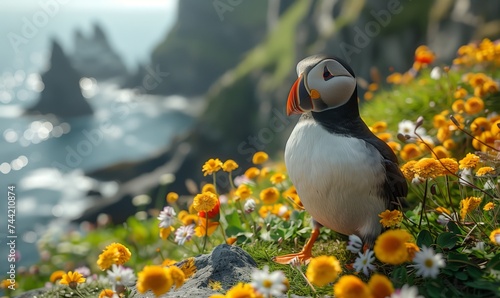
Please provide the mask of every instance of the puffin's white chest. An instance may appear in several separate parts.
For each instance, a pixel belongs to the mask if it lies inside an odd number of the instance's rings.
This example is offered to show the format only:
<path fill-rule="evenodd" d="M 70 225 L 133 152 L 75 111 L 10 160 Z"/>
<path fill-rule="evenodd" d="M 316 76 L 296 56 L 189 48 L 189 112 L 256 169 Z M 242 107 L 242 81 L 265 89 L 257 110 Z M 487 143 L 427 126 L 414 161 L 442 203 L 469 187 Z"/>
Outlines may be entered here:
<path fill-rule="evenodd" d="M 365 238 L 375 238 L 381 231 L 378 214 L 386 209 L 383 200 L 380 196 L 380 189 L 385 179 L 385 170 L 382 164 L 382 155 L 372 146 L 360 139 L 331 134 L 311 119 L 298 122 L 287 142 L 285 152 L 285 161 L 290 178 L 294 184 L 305 208 L 313 218 L 324 226 L 343 234 L 356 234 Z"/>

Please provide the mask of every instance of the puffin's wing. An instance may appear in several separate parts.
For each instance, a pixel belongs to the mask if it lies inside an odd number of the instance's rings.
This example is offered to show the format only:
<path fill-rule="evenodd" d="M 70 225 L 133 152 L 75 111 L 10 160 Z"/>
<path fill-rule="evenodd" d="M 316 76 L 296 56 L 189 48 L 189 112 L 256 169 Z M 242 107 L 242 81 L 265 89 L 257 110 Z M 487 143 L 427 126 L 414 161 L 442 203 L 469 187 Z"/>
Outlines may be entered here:
<path fill-rule="evenodd" d="M 386 200 L 388 208 L 392 210 L 407 206 L 406 198 L 408 191 L 408 186 L 405 178 L 398 165 L 398 161 L 396 156 L 390 147 L 386 143 L 375 136 L 374 136 L 364 140 L 368 143 L 373 146 L 379 151 L 383 158 L 383 162 L 385 167 L 385 173 L 386 177 L 382 192 L 382 197 Z"/>

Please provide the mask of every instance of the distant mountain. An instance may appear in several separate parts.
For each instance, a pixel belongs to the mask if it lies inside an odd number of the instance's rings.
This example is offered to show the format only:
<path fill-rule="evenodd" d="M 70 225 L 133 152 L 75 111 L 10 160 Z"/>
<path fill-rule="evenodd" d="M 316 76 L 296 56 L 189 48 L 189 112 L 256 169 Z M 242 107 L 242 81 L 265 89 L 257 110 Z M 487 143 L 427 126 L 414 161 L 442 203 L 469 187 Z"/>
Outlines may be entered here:
<path fill-rule="evenodd" d="M 41 92 L 39 101 L 32 107 L 26 111 L 29 113 L 52 114 L 59 117 L 65 118 L 83 116 L 93 114 L 92 108 L 82 95 L 79 83 L 81 76 L 72 66 L 67 56 L 66 56 L 58 42 L 52 41 L 52 50 L 50 62 L 50 68 L 42 76 L 42 80 L 45 86 L 44 90 Z"/>
<path fill-rule="evenodd" d="M 119 77 L 123 77 L 127 75 L 127 69 L 123 61 L 110 44 L 103 30 L 100 25 L 94 23 L 94 31 L 92 36 L 86 37 L 78 30 L 75 32 L 74 41 L 74 51 L 71 55 L 71 60 L 74 67 L 85 77 L 93 77 L 98 80 L 102 80 Z"/>

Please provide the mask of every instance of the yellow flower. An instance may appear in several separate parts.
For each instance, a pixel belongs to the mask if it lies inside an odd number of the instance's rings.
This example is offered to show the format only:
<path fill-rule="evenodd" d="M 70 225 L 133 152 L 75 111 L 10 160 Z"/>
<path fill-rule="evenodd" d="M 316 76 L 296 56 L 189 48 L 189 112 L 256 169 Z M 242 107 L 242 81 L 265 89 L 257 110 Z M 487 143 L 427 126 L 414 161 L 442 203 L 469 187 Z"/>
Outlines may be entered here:
<path fill-rule="evenodd" d="M 384 121 L 377 121 L 379 122 L 375 122 L 370 128 L 373 133 L 379 133 L 384 132 L 387 128 L 387 123 Z"/>
<path fill-rule="evenodd" d="M 464 220 L 467 214 L 471 212 L 477 208 L 480 204 L 482 199 L 478 197 L 467 197 L 466 199 L 462 199 L 460 203 L 460 215 L 462 220 Z"/>
<path fill-rule="evenodd" d="M 273 187 L 270 187 L 265 189 L 260 192 L 260 197 L 261 201 L 265 204 L 274 204 L 279 198 L 279 192 L 277 188 Z"/>
<path fill-rule="evenodd" d="M 477 176 L 479 177 L 484 176 L 489 174 L 493 174 L 495 172 L 494 168 L 487 166 L 486 167 L 482 167 L 477 170 L 476 175 Z"/>
<path fill-rule="evenodd" d="M 166 201 L 169 203 L 174 203 L 178 200 L 179 196 L 176 192 L 169 192 L 166 197 Z"/>
<path fill-rule="evenodd" d="M 104 250 L 99 256 L 97 262 L 97 264 L 102 271 L 106 270 L 116 263 L 119 257 L 119 255 L 118 251 L 112 250 Z"/>
<path fill-rule="evenodd" d="M 150 289 L 156 296 L 160 296 L 168 292 L 173 285 L 173 281 L 168 269 L 164 267 L 155 265 L 145 266 L 142 271 L 137 274 L 138 278 L 136 286 L 138 291 L 143 294 Z"/>
<path fill-rule="evenodd" d="M 411 143 L 412 144 L 406 144 L 402 149 L 400 153 L 401 158 L 406 161 L 408 161 L 417 157 L 421 155 L 422 153 L 420 148 L 415 144 Z"/>
<path fill-rule="evenodd" d="M 185 276 L 186 279 L 190 278 L 192 276 L 196 273 L 197 269 L 195 262 L 195 258 L 193 257 L 191 257 L 183 261 L 179 267 L 183 272 Z"/>
<path fill-rule="evenodd" d="M 61 270 L 56 270 L 58 271 L 54 271 L 51 275 L 50 278 L 50 282 L 52 283 L 56 283 L 56 281 L 60 280 L 65 273 L 65 271 Z"/>
<path fill-rule="evenodd" d="M 480 159 L 478 156 L 472 153 L 468 153 L 463 159 L 459 161 L 459 169 L 471 168 L 475 168 L 478 163 Z"/>
<path fill-rule="evenodd" d="M 387 142 L 387 146 L 388 144 L 389 146 L 393 151 L 393 152 L 398 153 L 401 149 L 401 145 L 398 143 L 394 141 L 391 141 Z"/>
<path fill-rule="evenodd" d="M 405 243 L 407 249 L 408 255 L 408 259 L 405 261 L 410 262 L 411 262 L 415 256 L 418 251 L 420 251 L 419 247 L 414 243 L 410 242 L 406 242 L 408 243 Z"/>
<path fill-rule="evenodd" d="M 492 243 L 496 245 L 500 245 L 500 227 L 499 229 L 493 230 L 490 234 L 490 239 Z"/>
<path fill-rule="evenodd" d="M 399 226 L 401 223 L 403 218 L 402 214 L 399 210 L 395 210 L 389 211 L 391 210 L 386 210 L 378 215 L 381 219 L 380 222 L 385 228 L 393 228 Z"/>
<path fill-rule="evenodd" d="M 395 230 L 389 230 L 381 234 L 377 239 L 375 243 L 374 250 L 376 257 L 381 261 L 388 264 L 397 265 L 401 264 L 408 259 L 408 252 L 406 247 L 406 243 L 412 238 L 410 234 L 406 231 L 401 229 Z"/>
<path fill-rule="evenodd" d="M 216 195 L 214 193 L 210 192 L 206 192 L 196 195 L 193 201 L 193 206 L 195 210 L 199 212 L 201 211 L 206 212 L 210 211 L 216 206 L 218 199 Z"/>
<path fill-rule="evenodd" d="M 434 157 L 438 159 L 445 158 L 449 158 L 450 156 L 450 154 L 448 150 L 443 146 L 437 146 L 433 148 L 433 153 Z"/>
<path fill-rule="evenodd" d="M 61 279 L 60 284 L 64 285 L 68 285 L 70 288 L 75 289 L 79 283 L 81 283 L 85 282 L 86 279 L 83 276 L 83 275 L 78 272 L 74 271 L 76 272 L 69 271 L 68 273 L 63 275 Z"/>
<path fill-rule="evenodd" d="M 446 139 L 441 143 L 443 143 L 443 147 L 444 147 L 448 150 L 454 149 L 456 147 L 456 143 L 451 139 Z"/>
<path fill-rule="evenodd" d="M 439 141 L 443 143 L 451 137 L 451 132 L 449 126 L 442 126 L 444 127 L 440 127 L 437 132 L 436 137 Z"/>
<path fill-rule="evenodd" d="M 449 158 L 442 158 L 438 161 L 440 161 L 439 165 L 440 167 L 440 171 L 439 175 L 450 175 L 450 172 L 454 174 L 458 171 L 459 167 L 458 163 L 456 160 Z"/>
<path fill-rule="evenodd" d="M 202 193 L 209 192 L 216 194 L 216 190 L 214 185 L 210 183 L 205 183 L 207 184 L 203 185 L 202 189 Z"/>
<path fill-rule="evenodd" d="M 258 176 L 259 176 L 260 172 L 261 171 L 257 168 L 255 167 L 251 167 L 245 171 L 244 176 L 245 176 L 249 179 L 253 179 Z"/>
<path fill-rule="evenodd" d="M 209 159 L 202 167 L 202 169 L 204 176 L 210 175 L 217 172 L 221 169 L 223 165 L 221 161 L 217 158 L 218 159 Z"/>
<path fill-rule="evenodd" d="M 485 131 L 489 131 L 491 127 L 491 124 L 489 120 L 484 117 L 478 117 L 473 120 L 474 121 L 470 124 L 470 128 L 473 135 L 476 136 L 480 135 Z"/>
<path fill-rule="evenodd" d="M 459 99 L 454 102 L 453 102 L 452 106 L 452 110 L 456 113 L 462 113 L 465 109 L 465 101 L 461 99 Z"/>
<path fill-rule="evenodd" d="M 424 179 L 431 179 L 437 177 L 439 174 L 441 169 L 440 164 L 436 159 L 432 158 L 421 158 L 415 165 L 414 163 L 413 169 L 418 176 Z"/>
<path fill-rule="evenodd" d="M 175 260 L 169 259 L 167 258 L 163 260 L 161 266 L 165 267 L 170 266 L 171 266 L 177 263 L 177 261 Z"/>
<path fill-rule="evenodd" d="M 446 208 L 444 207 L 439 206 L 441 207 L 437 207 L 436 210 L 435 208 L 436 212 L 441 213 L 445 213 L 449 215 L 452 213 Z"/>
<path fill-rule="evenodd" d="M 267 161 L 269 157 L 268 154 L 262 151 L 258 151 L 260 152 L 257 152 L 253 155 L 252 162 L 257 165 L 257 164 L 261 164 Z"/>
<path fill-rule="evenodd" d="M 118 265 L 122 265 L 129 260 L 130 260 L 131 256 L 131 253 L 129 249 L 123 245 L 119 243 L 111 243 L 106 249 L 119 251 L 118 252 L 118 256 L 119 255 L 117 262 Z"/>
<path fill-rule="evenodd" d="M 374 95 L 373 92 L 369 91 L 367 91 L 366 93 L 365 91 L 364 98 L 364 99 L 368 101 L 372 99 Z"/>
<path fill-rule="evenodd" d="M 128 248 L 119 243 L 113 243 L 108 245 L 104 250 L 99 256 L 97 263 L 101 270 L 106 270 L 114 264 L 122 265 L 130 259 L 131 253 Z"/>
<path fill-rule="evenodd" d="M 336 280 L 338 276 L 342 271 L 339 261 L 333 256 L 320 256 L 315 258 L 312 258 L 307 268 L 306 275 L 307 279 L 313 284 L 317 286 L 324 286 Z"/>
<path fill-rule="evenodd" d="M 484 73 L 478 73 L 470 75 L 469 82 L 469 83 L 472 87 L 476 87 L 481 86 L 489 79 Z"/>
<path fill-rule="evenodd" d="M 222 169 L 226 172 L 231 172 L 238 168 L 239 166 L 234 160 L 228 159 L 230 160 L 225 161 L 223 165 L 222 164 Z"/>
<path fill-rule="evenodd" d="M 113 295 L 116 293 L 111 289 L 103 289 L 100 293 L 98 297 L 99 298 L 113 298 Z"/>
<path fill-rule="evenodd" d="M 210 296 L 210 298 L 216 298 L 220 297 L 231 298 L 259 298 L 263 296 L 261 295 L 256 293 L 253 287 L 249 284 L 246 284 L 241 282 L 234 286 L 227 292 L 225 296 L 219 294 Z"/>
<path fill-rule="evenodd" d="M 488 211 L 492 210 L 495 206 L 496 205 L 492 202 L 489 202 L 485 204 L 483 208 L 484 211 Z"/>
<path fill-rule="evenodd" d="M 183 215 L 181 222 L 182 220 L 183 225 L 187 225 L 186 226 L 197 222 L 199 218 L 198 215 L 194 214 L 188 214 L 184 216 Z"/>
<path fill-rule="evenodd" d="M 414 160 L 411 161 L 409 161 L 402 166 L 401 169 L 401 170 L 403 174 L 407 180 L 411 180 L 415 177 L 414 165 L 418 162 Z"/>
<path fill-rule="evenodd" d="M 476 114 L 484 110 L 484 103 L 482 99 L 478 97 L 470 97 L 465 103 L 465 112 L 470 115 Z"/>
<path fill-rule="evenodd" d="M 222 286 L 221 282 L 219 281 L 209 280 L 208 287 L 214 291 L 221 291 L 223 289 Z"/>
<path fill-rule="evenodd" d="M 447 125 L 448 122 L 444 115 L 438 114 L 433 117 L 433 126 L 436 128 L 442 127 L 446 125 Z"/>
<path fill-rule="evenodd" d="M 371 297 L 370 289 L 369 289 L 368 285 L 364 283 L 361 279 L 356 276 L 352 275 L 343 275 L 333 287 L 334 293 L 334 297 L 339 298 L 352 298 Z"/>
<path fill-rule="evenodd" d="M 171 225 L 170 227 L 164 228 L 160 228 L 159 236 L 164 240 L 166 240 L 169 236 L 174 230 L 174 229 Z"/>
<path fill-rule="evenodd" d="M 185 281 L 185 275 L 183 271 L 179 268 L 175 266 L 170 266 L 169 268 L 168 266 L 168 271 L 171 278 L 176 289 L 177 289 L 183 285 Z"/>
<path fill-rule="evenodd" d="M 391 296 L 394 291 L 394 288 L 392 283 L 389 279 L 389 278 L 384 275 L 378 273 L 374 273 L 376 274 L 372 275 L 368 282 L 368 288 L 369 288 L 373 298 L 383 298 Z"/>
<path fill-rule="evenodd" d="M 500 137 L 500 120 L 496 120 L 495 123 L 494 121 L 491 127 L 491 132 L 494 137 Z"/>
<path fill-rule="evenodd" d="M 286 178 L 286 176 L 284 174 L 280 173 L 276 173 L 270 177 L 270 180 L 272 184 L 278 184 L 283 182 Z"/>
<path fill-rule="evenodd" d="M 455 99 L 461 99 L 465 98 L 465 97 L 467 94 L 467 90 L 461 87 L 458 87 L 456 91 L 455 90 L 454 95 Z"/>
<path fill-rule="evenodd" d="M 392 139 L 392 135 L 390 133 L 386 132 L 382 133 L 380 133 L 376 134 L 377 137 L 387 143 L 388 142 Z"/>
<path fill-rule="evenodd" d="M 199 221 L 199 225 L 195 228 L 195 232 L 196 236 L 200 237 L 204 237 L 205 235 L 210 236 L 213 234 L 218 227 L 219 226 L 219 222 L 213 222 L 209 221 L 208 226 L 208 233 L 207 235 L 206 220 L 205 218 L 201 218 Z"/>
<path fill-rule="evenodd" d="M 244 200 L 249 197 L 252 193 L 252 190 L 246 184 L 242 184 L 240 185 L 239 185 L 235 192 L 235 196 L 236 196 L 242 200 Z"/>

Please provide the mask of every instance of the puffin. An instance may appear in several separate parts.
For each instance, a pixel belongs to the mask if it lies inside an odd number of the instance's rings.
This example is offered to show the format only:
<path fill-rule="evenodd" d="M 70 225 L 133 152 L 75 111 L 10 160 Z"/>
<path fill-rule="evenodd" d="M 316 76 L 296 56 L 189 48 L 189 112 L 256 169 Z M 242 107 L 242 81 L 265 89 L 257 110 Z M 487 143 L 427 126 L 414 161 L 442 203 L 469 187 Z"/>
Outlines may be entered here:
<path fill-rule="evenodd" d="M 303 249 L 298 253 L 274 257 L 275 262 L 285 264 L 298 261 L 307 264 L 312 256 L 312 248 L 323 226 L 341 234 L 348 235 L 355 234 L 362 239 L 365 249 L 372 246 L 377 238 L 383 231 L 378 214 L 386 210 L 399 209 L 406 205 L 405 199 L 408 192 L 407 183 L 398 165 L 398 160 L 392 149 L 383 141 L 374 135 L 360 116 L 358 102 L 356 77 L 350 66 L 343 60 L 334 56 L 314 55 L 306 58 L 299 62 L 296 69 L 298 77 L 291 88 L 287 101 L 287 115 L 302 114 L 286 143 L 284 157 L 289 178 L 295 186 L 304 208 L 313 218 L 313 230 Z"/>

